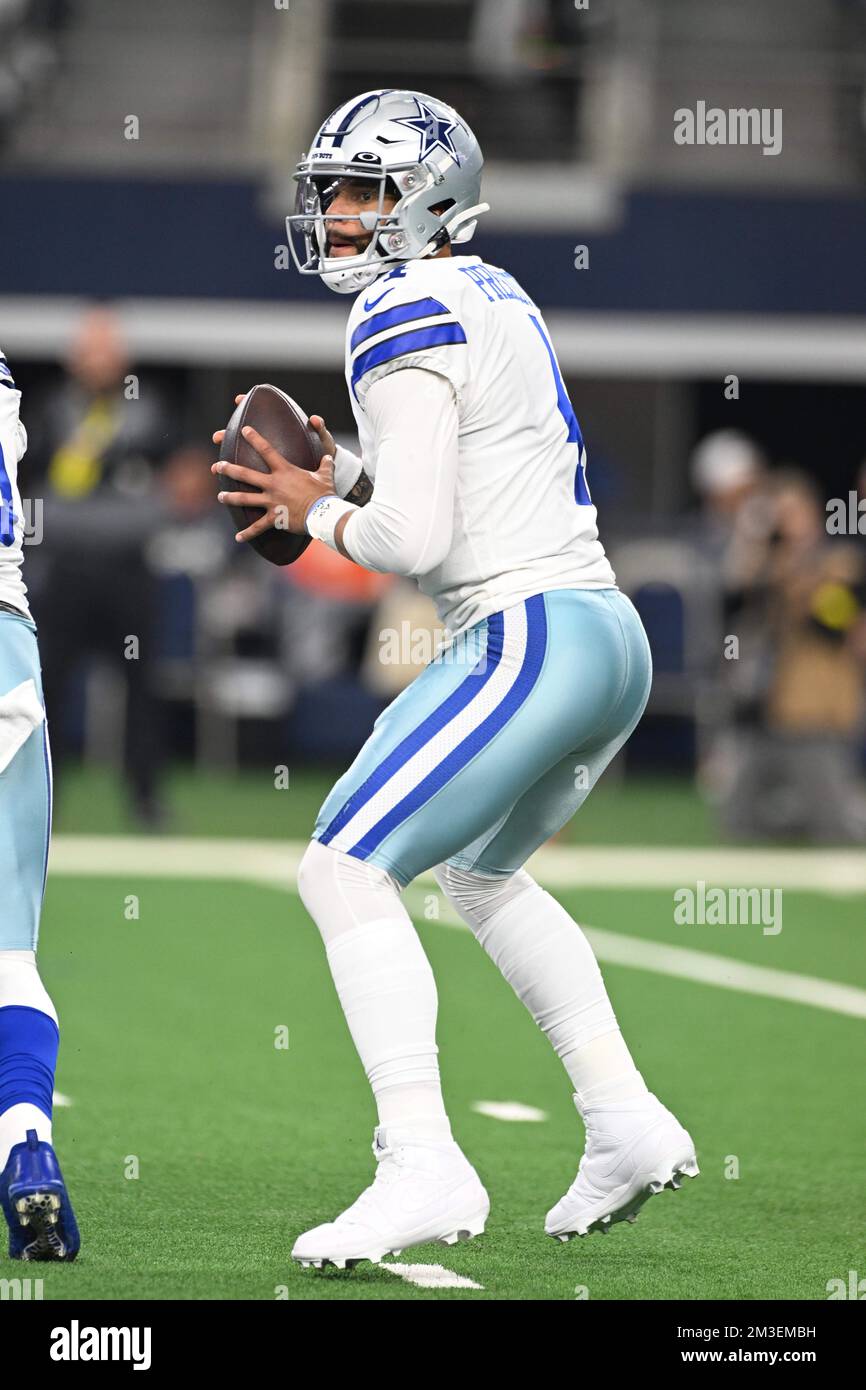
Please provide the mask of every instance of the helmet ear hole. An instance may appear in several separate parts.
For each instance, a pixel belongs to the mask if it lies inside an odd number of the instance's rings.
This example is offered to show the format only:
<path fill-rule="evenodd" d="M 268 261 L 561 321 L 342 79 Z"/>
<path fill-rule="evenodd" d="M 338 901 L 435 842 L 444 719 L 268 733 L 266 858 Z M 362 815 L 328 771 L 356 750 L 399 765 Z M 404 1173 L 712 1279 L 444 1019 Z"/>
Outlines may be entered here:
<path fill-rule="evenodd" d="M 428 206 L 428 210 L 435 215 L 441 216 L 452 207 L 455 205 L 456 200 L 453 198 L 448 198 L 438 203 Z"/>

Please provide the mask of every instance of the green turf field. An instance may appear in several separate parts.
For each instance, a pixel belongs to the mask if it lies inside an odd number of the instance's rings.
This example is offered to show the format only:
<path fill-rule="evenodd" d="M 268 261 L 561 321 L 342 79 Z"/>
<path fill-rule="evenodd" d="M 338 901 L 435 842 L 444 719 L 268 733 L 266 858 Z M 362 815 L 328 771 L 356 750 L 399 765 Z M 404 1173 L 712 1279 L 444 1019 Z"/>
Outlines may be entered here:
<path fill-rule="evenodd" d="M 287 888 L 122 873 L 96 878 L 51 876 L 39 959 L 64 1027 L 57 1087 L 72 1103 L 55 1111 L 55 1139 L 82 1227 L 83 1251 L 74 1266 L 40 1266 L 45 1298 L 324 1299 L 825 1299 L 827 1280 L 866 1270 L 862 1231 L 865 1019 L 619 964 L 602 965 L 624 1032 L 649 1083 L 693 1132 L 703 1174 L 649 1201 L 636 1224 L 561 1245 L 543 1234 L 544 1214 L 574 1178 L 583 1140 L 566 1076 L 549 1046 L 469 932 L 435 921 L 418 922 L 438 982 L 440 1066 L 454 1132 L 487 1185 L 493 1206 L 486 1234 L 464 1245 L 418 1247 L 400 1257 L 400 1264 L 440 1264 L 482 1286 L 426 1290 L 369 1263 L 348 1272 L 299 1270 L 288 1257 L 296 1234 L 348 1206 L 372 1178 L 374 1106 L 335 995 L 317 930 Z M 865 988 L 864 898 L 786 891 L 784 930 L 772 938 L 753 928 L 675 927 L 669 891 L 571 888 L 558 894 L 580 922 L 610 932 Z M 610 785 L 592 797 L 570 839 L 590 843 L 646 842 L 674 822 L 667 841 L 713 842 L 706 818 L 688 788 Z M 233 790 L 250 834 L 304 837 L 323 779 L 301 779 L 284 802 L 249 778 Z M 231 780 L 176 779 L 177 828 L 185 834 L 231 833 Z M 100 778 L 69 781 L 58 822 L 60 832 L 128 830 Z M 506 1123 L 472 1109 L 481 1100 L 519 1101 L 547 1112 L 541 1123 Z M 289 1028 L 289 1049 L 274 1048 L 275 1029 Z M 138 920 L 124 916 L 130 894 L 139 896 Z M 0 1278 L 22 1273 L 0 1258 Z M 740 1177 L 725 1177 L 736 1158 Z"/>

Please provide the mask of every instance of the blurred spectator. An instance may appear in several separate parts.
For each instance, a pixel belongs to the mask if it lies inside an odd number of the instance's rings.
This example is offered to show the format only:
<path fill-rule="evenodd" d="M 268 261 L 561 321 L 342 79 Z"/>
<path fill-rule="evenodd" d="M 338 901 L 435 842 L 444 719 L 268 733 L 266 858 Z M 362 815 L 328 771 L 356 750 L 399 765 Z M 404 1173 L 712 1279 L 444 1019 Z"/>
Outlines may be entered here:
<path fill-rule="evenodd" d="M 716 790 L 727 829 L 735 836 L 801 836 L 830 843 L 866 841 L 866 796 L 858 771 L 858 742 L 863 729 L 866 652 L 866 566 L 856 546 L 828 538 L 821 498 L 810 479 L 791 470 L 773 476 L 767 525 L 763 534 L 753 530 L 748 565 L 741 565 L 737 613 L 730 630 L 740 643 L 735 658 L 724 663 L 734 697 L 734 720 L 714 761 Z"/>
<path fill-rule="evenodd" d="M 159 503 L 161 510 L 156 527 L 146 542 L 145 553 L 148 564 L 158 574 L 182 574 L 188 577 L 214 580 L 226 575 L 234 561 L 243 559 L 246 552 L 233 542 L 233 532 L 223 508 L 216 504 L 214 476 L 210 473 L 214 450 L 195 441 L 182 444 L 167 459 L 160 473 Z M 160 612 L 160 624 L 164 627 L 167 614 Z M 166 604 L 163 596 L 160 608 Z"/>
<path fill-rule="evenodd" d="M 31 412 L 31 471 L 42 469 L 48 492 L 58 498 L 80 499 L 108 489 L 128 497 L 143 496 L 150 491 L 154 465 L 166 455 L 169 439 L 169 423 L 162 403 L 151 391 L 142 391 L 138 376 L 130 371 L 128 351 L 117 314 L 105 305 L 87 310 L 70 345 L 64 378 L 35 412 Z"/>
<path fill-rule="evenodd" d="M 96 659 L 122 673 L 126 689 L 124 769 L 135 814 L 146 824 L 157 824 L 163 815 L 156 790 L 162 751 L 154 687 L 155 582 L 145 558 L 145 547 L 160 512 L 154 489 L 154 469 L 164 458 L 171 431 L 165 405 L 133 375 L 118 318 L 107 306 L 87 311 L 72 342 L 65 372 L 59 384 L 29 411 L 31 491 L 42 491 L 44 503 L 44 540 L 31 550 L 30 577 L 35 615 L 39 625 L 47 709 L 51 723 L 55 771 L 60 779 L 73 739 L 77 683 Z"/>
<path fill-rule="evenodd" d="M 708 435 L 696 446 L 691 459 L 691 479 L 702 506 L 699 520 L 701 548 L 718 558 L 730 572 L 731 581 L 735 584 L 741 560 L 748 562 L 751 538 L 760 534 L 766 525 L 767 511 L 765 500 L 766 462 L 760 449 L 749 437 L 735 430 L 719 430 Z"/>

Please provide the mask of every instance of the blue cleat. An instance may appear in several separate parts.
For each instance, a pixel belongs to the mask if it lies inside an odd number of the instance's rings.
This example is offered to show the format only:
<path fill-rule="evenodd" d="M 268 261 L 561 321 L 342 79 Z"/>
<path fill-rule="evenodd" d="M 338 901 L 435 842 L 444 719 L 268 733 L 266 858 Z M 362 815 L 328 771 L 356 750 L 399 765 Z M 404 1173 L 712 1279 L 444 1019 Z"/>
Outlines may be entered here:
<path fill-rule="evenodd" d="M 53 1148 L 49 1143 L 38 1141 L 36 1130 L 28 1130 L 26 1140 L 12 1147 L 7 1165 L 0 1177 L 0 1202 L 9 1227 L 9 1258 L 27 1261 L 73 1261 L 80 1249 L 80 1235 L 61 1171 Z"/>

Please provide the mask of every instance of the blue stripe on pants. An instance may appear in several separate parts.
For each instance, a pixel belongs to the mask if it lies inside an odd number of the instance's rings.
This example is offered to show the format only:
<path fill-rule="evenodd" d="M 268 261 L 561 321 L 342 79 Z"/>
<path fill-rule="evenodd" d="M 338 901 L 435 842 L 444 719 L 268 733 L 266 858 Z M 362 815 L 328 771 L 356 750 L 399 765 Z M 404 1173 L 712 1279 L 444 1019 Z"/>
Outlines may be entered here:
<path fill-rule="evenodd" d="M 547 626 L 543 596 L 536 596 L 526 601 L 527 633 L 524 659 L 518 676 L 496 708 L 419 783 L 348 851 L 355 856 L 364 859 L 373 853 L 383 839 L 425 804 L 487 746 L 527 699 L 537 680 L 543 664 L 547 640 Z M 502 614 L 496 614 L 499 621 L 499 653 L 497 663 L 501 655 Z"/>
<path fill-rule="evenodd" d="M 474 699 L 494 673 L 501 659 L 504 627 L 502 613 L 494 613 L 487 621 L 487 644 L 485 654 L 454 692 L 429 716 L 410 732 L 355 791 L 319 837 L 322 843 L 328 844 L 379 789 L 422 747 L 434 737 Z"/>

